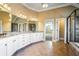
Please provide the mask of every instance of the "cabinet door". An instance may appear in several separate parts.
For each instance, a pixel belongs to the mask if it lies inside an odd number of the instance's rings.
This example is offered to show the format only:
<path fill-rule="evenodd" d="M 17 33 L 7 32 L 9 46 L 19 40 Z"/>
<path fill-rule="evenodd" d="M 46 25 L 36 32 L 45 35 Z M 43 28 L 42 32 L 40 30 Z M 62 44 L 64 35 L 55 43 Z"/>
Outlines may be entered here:
<path fill-rule="evenodd" d="M 36 33 L 37 39 L 36 37 L 36 42 L 40 41 L 41 40 L 40 35 L 40 33 Z"/>
<path fill-rule="evenodd" d="M 24 36 L 21 42 L 21 46 L 24 47 L 26 46 L 26 41 Z"/>
<path fill-rule="evenodd" d="M 33 34 L 34 33 L 29 33 L 29 42 L 30 44 L 34 42 L 33 39 L 34 41 Z"/>
<path fill-rule="evenodd" d="M 30 44 L 30 40 L 28 39 L 30 39 L 29 34 L 30 33 L 26 34 L 23 34 L 19 36 L 19 49 L 24 47 Z"/>
<path fill-rule="evenodd" d="M 44 41 L 43 33 L 39 33 L 39 39 L 40 41 Z"/>
<path fill-rule="evenodd" d="M 25 41 L 25 45 L 29 45 L 31 42 L 30 41 L 30 37 L 29 32 L 27 35 L 26 33 L 24 37 Z"/>
<path fill-rule="evenodd" d="M 13 38 L 11 36 L 7 41 L 7 54 L 8 56 L 13 55 L 14 51 L 15 51 L 14 48 L 15 47 Z"/>
<path fill-rule="evenodd" d="M 19 43 L 18 41 L 19 46 L 18 46 L 20 50 L 23 46 L 22 43 L 23 45 L 23 35 L 21 35 L 23 34 L 19 35 Z"/>
<path fill-rule="evenodd" d="M 6 41 L 2 39 L 1 41 L 0 39 L 0 56 L 6 56 L 6 52 L 7 54 L 6 49 L 7 45 Z"/>
<path fill-rule="evenodd" d="M 32 35 L 32 39 L 33 43 L 38 42 L 38 33 L 35 33 Z"/>
<path fill-rule="evenodd" d="M 30 38 L 31 43 L 34 43 L 35 41 L 35 33 L 31 33 Z"/>
<path fill-rule="evenodd" d="M 40 41 L 40 37 L 39 33 L 36 33 L 37 38 L 36 36 L 36 42 Z"/>
<path fill-rule="evenodd" d="M 29 39 L 28 40 L 29 36 L 28 38 L 29 35 L 27 34 L 24 34 L 20 35 L 19 43 L 19 47 L 22 48 L 29 44 L 29 41 L 28 43 Z"/>
<path fill-rule="evenodd" d="M 14 45 L 13 50 L 14 48 L 13 52 L 16 52 L 19 48 L 19 43 L 18 45 L 19 39 L 19 37 L 17 36 L 15 36 L 12 41 L 13 47 Z"/>

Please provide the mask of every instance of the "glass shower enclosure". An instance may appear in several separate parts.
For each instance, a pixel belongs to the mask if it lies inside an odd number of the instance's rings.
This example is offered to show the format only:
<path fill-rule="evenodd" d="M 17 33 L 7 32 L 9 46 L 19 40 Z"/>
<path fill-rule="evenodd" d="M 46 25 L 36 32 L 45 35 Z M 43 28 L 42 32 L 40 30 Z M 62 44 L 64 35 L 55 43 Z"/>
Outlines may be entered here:
<path fill-rule="evenodd" d="M 67 19 L 67 41 L 70 42 L 79 42 L 79 9 L 74 10 L 72 13 L 71 13 Z"/>

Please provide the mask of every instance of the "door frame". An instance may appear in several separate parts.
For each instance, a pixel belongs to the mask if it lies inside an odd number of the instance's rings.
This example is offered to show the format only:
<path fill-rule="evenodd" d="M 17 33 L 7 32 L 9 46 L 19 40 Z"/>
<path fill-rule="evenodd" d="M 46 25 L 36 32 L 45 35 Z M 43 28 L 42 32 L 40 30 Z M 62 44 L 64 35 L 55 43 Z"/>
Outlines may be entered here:
<path fill-rule="evenodd" d="M 66 43 L 66 37 L 67 39 L 66 35 L 67 37 L 67 31 L 66 33 L 67 27 L 66 28 L 67 24 L 65 23 L 67 23 L 67 19 L 65 18 L 56 18 L 56 19 L 58 22 L 58 42 L 60 39 L 60 19 L 63 19 L 64 21 L 64 35 L 63 40 L 64 38 L 64 43 Z"/>
<path fill-rule="evenodd" d="M 56 18 L 55 20 L 59 21 L 58 22 L 58 40 L 57 41 L 61 40 L 60 39 L 60 31 L 59 33 L 60 29 L 60 19 L 63 19 L 64 21 L 64 35 L 63 40 L 64 38 L 64 43 L 66 43 L 67 35 L 67 31 L 66 33 L 67 28 L 67 24 L 65 23 L 67 23 L 67 19 L 65 18 Z"/>
<path fill-rule="evenodd" d="M 1 26 L 1 32 L 0 33 L 4 32 L 3 31 L 2 19 L 0 16 Z"/>
<path fill-rule="evenodd" d="M 55 19 L 51 18 L 48 18 L 48 20 L 47 18 L 44 22 L 44 40 L 46 40 L 46 27 L 45 26 L 46 22 L 52 21 L 52 23 L 53 21 Z M 52 19 L 53 19 L 53 20 L 50 20 Z M 52 32 L 53 34 L 53 31 Z"/>

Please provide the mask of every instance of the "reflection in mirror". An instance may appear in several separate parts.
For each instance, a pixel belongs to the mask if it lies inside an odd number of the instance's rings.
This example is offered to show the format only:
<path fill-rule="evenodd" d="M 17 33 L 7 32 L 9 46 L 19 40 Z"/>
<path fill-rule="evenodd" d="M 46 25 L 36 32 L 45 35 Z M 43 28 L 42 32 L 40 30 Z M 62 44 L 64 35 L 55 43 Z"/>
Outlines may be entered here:
<path fill-rule="evenodd" d="M 27 30 L 26 31 L 27 26 L 26 28 L 26 23 L 27 21 L 26 20 L 21 18 L 14 15 L 12 15 L 12 25 L 11 23 L 12 29 L 11 27 L 12 32 L 26 32 Z"/>
<path fill-rule="evenodd" d="M 36 31 L 36 27 L 37 23 L 35 22 L 31 22 L 33 21 L 29 22 L 28 26 L 29 28 L 30 33 L 31 32 L 35 32 Z"/>
<path fill-rule="evenodd" d="M 15 23 L 17 17 L 14 15 L 12 15 L 12 19 L 11 26 L 11 32 L 18 32 L 18 25 L 19 24 Z"/>
<path fill-rule="evenodd" d="M 70 18 L 70 41 L 75 41 L 74 38 L 74 20 L 75 18 L 74 17 L 75 13 L 73 12 Z"/>

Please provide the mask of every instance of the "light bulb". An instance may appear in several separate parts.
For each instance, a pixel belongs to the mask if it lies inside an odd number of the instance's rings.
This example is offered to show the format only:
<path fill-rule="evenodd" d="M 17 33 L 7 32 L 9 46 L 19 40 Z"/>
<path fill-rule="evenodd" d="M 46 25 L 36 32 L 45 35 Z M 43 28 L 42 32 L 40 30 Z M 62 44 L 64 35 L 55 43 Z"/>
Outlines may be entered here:
<path fill-rule="evenodd" d="M 46 3 L 42 4 L 43 9 L 44 8 L 47 8 L 49 6 L 47 5 L 49 4 Z"/>

